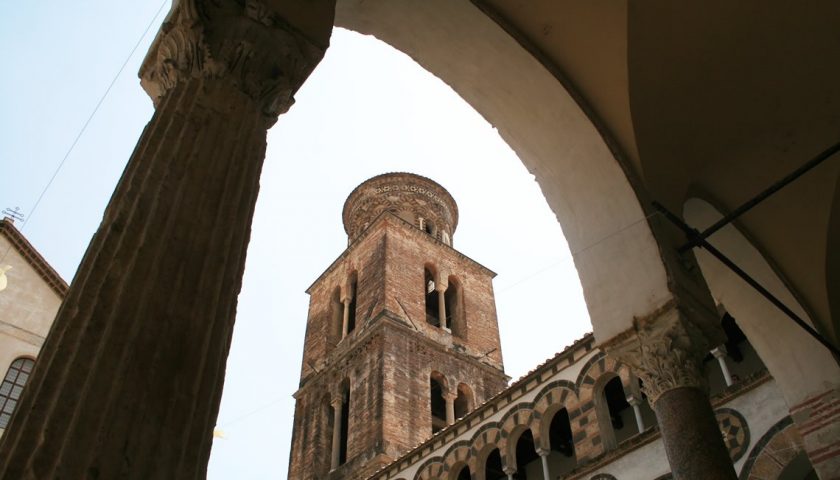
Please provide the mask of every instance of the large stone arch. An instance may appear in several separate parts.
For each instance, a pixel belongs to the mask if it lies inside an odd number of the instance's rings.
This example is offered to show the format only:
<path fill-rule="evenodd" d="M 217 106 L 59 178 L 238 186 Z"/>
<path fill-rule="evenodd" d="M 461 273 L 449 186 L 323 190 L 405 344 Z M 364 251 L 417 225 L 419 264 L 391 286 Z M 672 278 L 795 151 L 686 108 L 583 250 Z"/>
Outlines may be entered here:
<path fill-rule="evenodd" d="M 474 4 L 467 1 L 436 0 L 424 2 L 338 0 L 336 10 L 336 25 L 376 37 L 408 55 L 424 68 L 443 80 L 494 126 L 536 178 L 550 206 L 557 216 L 575 259 L 596 337 L 603 342 L 630 328 L 634 317 L 643 317 L 670 301 L 666 272 L 658 247 L 637 196 L 625 172 L 592 120 L 558 79 Z"/>
<path fill-rule="evenodd" d="M 805 399 L 825 391 L 827 385 L 833 384 L 834 388 L 840 387 L 840 369 L 828 350 L 705 250 L 697 249 L 697 259 L 714 298 L 732 314 L 776 380 L 789 406 L 793 407 Z M 708 241 L 717 248 L 802 318 L 811 323 L 808 314 L 762 254 L 739 230 L 735 225 L 731 224 L 716 232 Z M 711 203 L 695 197 L 685 202 L 684 217 L 694 228 L 703 229 L 723 217 Z M 778 338 L 784 338 L 785 342 L 779 342 Z"/>
<path fill-rule="evenodd" d="M 790 409 L 793 419 L 802 430 L 806 448 L 809 452 L 819 451 L 827 445 L 827 438 L 836 438 L 840 433 L 840 414 L 826 415 L 825 411 L 832 411 L 829 406 L 840 402 L 840 367 L 827 349 L 706 251 L 700 250 L 697 254 L 698 262 L 715 299 L 733 315 L 774 378 Z M 730 224 L 710 237 L 710 242 L 801 317 L 812 324 L 809 315 L 763 255 L 734 225 Z M 694 197 L 684 204 L 685 220 L 700 230 L 712 224 L 722 217 L 718 210 L 709 202 Z"/>

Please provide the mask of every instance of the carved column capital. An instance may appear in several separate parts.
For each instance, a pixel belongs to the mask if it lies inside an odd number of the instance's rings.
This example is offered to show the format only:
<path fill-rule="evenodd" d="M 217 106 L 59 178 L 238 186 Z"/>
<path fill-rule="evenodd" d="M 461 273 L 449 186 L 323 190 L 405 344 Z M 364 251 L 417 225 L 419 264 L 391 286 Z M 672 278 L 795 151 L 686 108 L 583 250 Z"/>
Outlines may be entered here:
<path fill-rule="evenodd" d="M 327 45 L 321 45 L 309 38 L 275 14 L 260 0 L 233 1 L 175 0 L 171 10 L 140 69 L 141 84 L 156 105 L 178 84 L 191 78 L 226 79 L 240 92 L 255 102 L 260 111 L 266 118 L 268 127 L 294 103 L 293 95 L 324 55 Z"/>
<path fill-rule="evenodd" d="M 644 390 L 651 405 L 655 404 L 661 395 L 670 390 L 685 387 L 689 387 L 707 390 L 707 384 L 703 374 L 702 361 L 708 351 L 709 342 L 701 330 L 696 326 L 675 305 L 669 305 L 647 318 L 634 320 L 634 333 L 619 342 L 606 347 L 609 353 L 632 367 L 644 383 Z"/>
<path fill-rule="evenodd" d="M 336 396 L 330 401 L 330 405 L 336 410 L 340 410 L 343 406 L 343 398 L 340 396 Z"/>

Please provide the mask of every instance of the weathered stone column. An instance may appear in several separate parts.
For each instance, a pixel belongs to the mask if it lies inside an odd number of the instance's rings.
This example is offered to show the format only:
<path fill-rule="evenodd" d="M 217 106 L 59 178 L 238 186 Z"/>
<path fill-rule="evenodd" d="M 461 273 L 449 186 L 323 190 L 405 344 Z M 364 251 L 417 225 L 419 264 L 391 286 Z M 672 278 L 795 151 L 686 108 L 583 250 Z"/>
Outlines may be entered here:
<path fill-rule="evenodd" d="M 726 349 L 724 345 L 721 345 L 710 351 L 714 358 L 716 358 L 720 366 L 727 387 L 732 386 L 733 380 L 725 358 L 727 353 Z"/>
<path fill-rule="evenodd" d="M 640 408 L 642 400 L 635 396 L 628 396 L 626 399 L 633 409 L 638 431 L 639 433 L 643 432 L 645 428 L 641 410 Z"/>
<path fill-rule="evenodd" d="M 351 298 L 345 298 L 343 302 L 343 311 L 342 330 L 342 334 L 341 338 L 344 339 L 348 335 L 349 325 L 349 321 Z"/>
<path fill-rule="evenodd" d="M 507 476 L 508 480 L 514 480 L 514 475 L 516 474 L 516 470 L 515 468 L 507 467 L 503 467 L 503 471 Z"/>
<path fill-rule="evenodd" d="M 441 395 L 445 399 L 446 417 L 446 421 L 447 425 L 452 425 L 455 421 L 455 414 L 454 403 L 458 395 L 453 392 L 447 392 Z"/>
<path fill-rule="evenodd" d="M 440 323 L 441 327 L 448 330 L 449 328 L 447 321 L 446 313 L 445 290 L 441 287 L 436 288 L 438 295 L 438 304 Z"/>
<path fill-rule="evenodd" d="M 697 325 L 703 320 L 693 322 L 688 319 L 699 312 L 671 303 L 645 320 L 636 320 L 635 334 L 620 345 L 613 344 L 609 352 L 631 366 L 644 382 L 644 389 L 655 412 L 673 477 L 677 480 L 735 480 L 736 476 L 729 454 L 724 444 L 709 401 L 707 385 L 702 373 L 702 360 L 708 350 L 709 338 Z"/>
<path fill-rule="evenodd" d="M 323 56 L 330 30 L 305 35 L 262 7 L 260 2 L 177 0 L 141 70 L 144 86 L 154 99 L 157 108 L 130 159 L 51 330 L 33 374 L 0 447 L 0 479 L 91 478 L 147 479 L 152 478 L 204 479 L 216 419 L 265 148 L 266 129 L 292 104 L 292 95 Z"/>
<path fill-rule="evenodd" d="M 342 418 L 343 400 L 341 395 L 332 401 L 331 405 L 333 409 L 333 430 L 332 439 L 331 462 L 330 470 L 333 470 L 339 467 L 340 459 Z"/>

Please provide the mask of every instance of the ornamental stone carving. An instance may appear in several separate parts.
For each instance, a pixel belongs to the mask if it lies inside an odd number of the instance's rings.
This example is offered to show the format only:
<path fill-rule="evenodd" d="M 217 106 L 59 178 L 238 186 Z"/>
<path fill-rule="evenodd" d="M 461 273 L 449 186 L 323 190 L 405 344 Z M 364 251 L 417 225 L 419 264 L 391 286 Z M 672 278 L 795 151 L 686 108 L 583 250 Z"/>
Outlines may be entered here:
<path fill-rule="evenodd" d="M 293 95 L 323 56 L 327 46 L 317 44 L 276 15 L 260 0 L 247 0 L 243 2 L 224 0 L 175 0 L 172 8 L 140 69 L 141 84 L 157 105 L 164 96 L 178 84 L 189 78 L 224 78 L 233 84 L 237 89 L 255 102 L 268 121 L 269 126 L 294 103 Z"/>
<path fill-rule="evenodd" d="M 361 184 L 348 196 L 343 209 L 343 220 L 345 229 L 351 242 L 373 223 L 379 215 L 387 211 L 425 231 L 448 245 L 457 225 L 458 217 L 457 205 L 446 189 L 428 178 L 408 173 L 390 173 L 374 177 Z"/>
<path fill-rule="evenodd" d="M 708 351 L 709 343 L 699 328 L 686 318 L 684 313 L 672 303 L 648 318 L 634 320 L 635 334 L 619 343 L 607 347 L 610 354 L 615 356 L 632 367 L 634 371 L 643 381 L 643 388 L 652 406 L 664 392 L 678 388 L 689 387 L 707 390 L 707 383 L 703 374 L 702 361 Z"/>

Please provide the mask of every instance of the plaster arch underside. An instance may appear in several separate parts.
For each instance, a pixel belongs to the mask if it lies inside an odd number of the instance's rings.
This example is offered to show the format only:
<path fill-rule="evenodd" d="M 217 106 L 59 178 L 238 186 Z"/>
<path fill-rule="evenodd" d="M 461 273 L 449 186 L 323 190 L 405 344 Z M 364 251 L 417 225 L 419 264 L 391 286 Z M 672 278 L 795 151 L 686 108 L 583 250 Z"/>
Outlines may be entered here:
<path fill-rule="evenodd" d="M 662 257 L 633 187 L 601 133 L 566 88 L 508 33 L 471 2 L 437 0 L 425 2 L 338 0 L 335 25 L 375 37 L 408 55 L 422 67 L 445 82 L 494 127 L 535 177 L 550 207 L 556 215 L 573 254 L 596 337 L 605 341 L 631 328 L 634 317 L 643 317 L 667 303 L 670 298 Z"/>
<path fill-rule="evenodd" d="M 773 376 L 790 410 L 794 424 L 804 440 L 805 448 L 816 467 L 825 473 L 836 467 L 836 459 L 818 453 L 830 450 L 840 434 L 840 414 L 835 407 L 840 404 L 840 368 L 828 349 L 818 342 L 734 273 L 704 250 L 698 250 L 697 255 L 698 262 L 715 300 L 733 316 Z M 729 224 L 710 237 L 708 241 L 808 323 L 814 325 L 806 311 L 766 259 L 735 225 Z M 684 217 L 688 223 L 701 230 L 713 224 L 723 216 L 710 202 L 694 197 L 684 204 Z"/>

